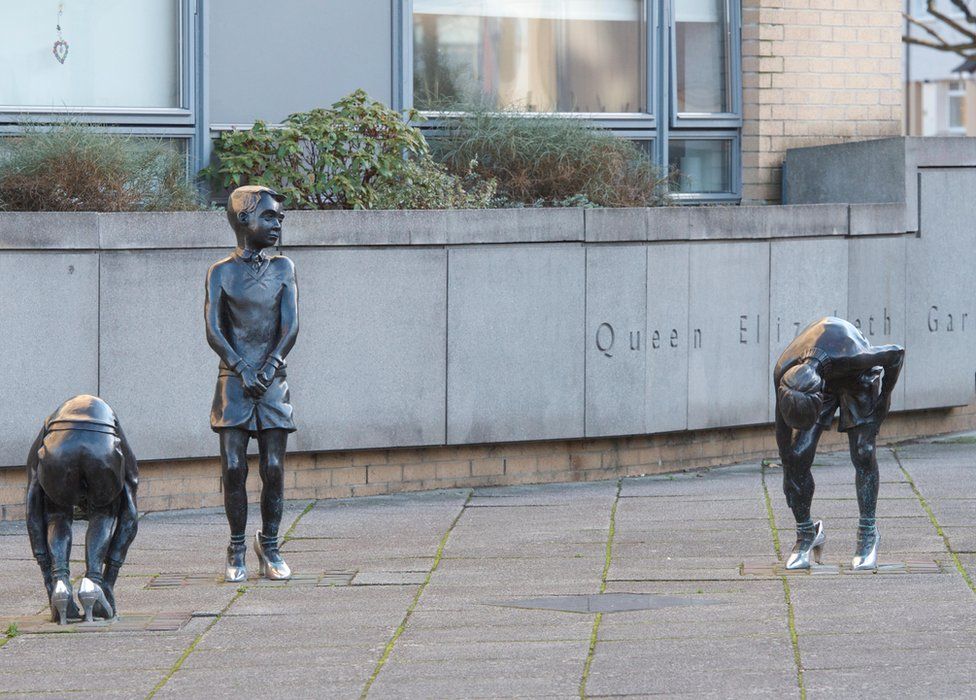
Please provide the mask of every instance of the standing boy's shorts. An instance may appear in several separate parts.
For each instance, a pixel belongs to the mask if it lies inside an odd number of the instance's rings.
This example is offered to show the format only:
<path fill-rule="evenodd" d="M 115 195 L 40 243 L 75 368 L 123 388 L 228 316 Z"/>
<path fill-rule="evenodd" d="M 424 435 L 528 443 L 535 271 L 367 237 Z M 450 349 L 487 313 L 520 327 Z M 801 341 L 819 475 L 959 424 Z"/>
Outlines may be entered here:
<path fill-rule="evenodd" d="M 291 432 L 296 430 L 288 387 L 283 369 L 278 371 L 267 389 L 260 398 L 252 398 L 245 395 L 243 382 L 233 371 L 221 368 L 218 378 L 211 411 L 211 427 L 216 432 L 229 428 L 233 428 L 247 431 L 254 437 L 259 430 L 281 429 Z"/>

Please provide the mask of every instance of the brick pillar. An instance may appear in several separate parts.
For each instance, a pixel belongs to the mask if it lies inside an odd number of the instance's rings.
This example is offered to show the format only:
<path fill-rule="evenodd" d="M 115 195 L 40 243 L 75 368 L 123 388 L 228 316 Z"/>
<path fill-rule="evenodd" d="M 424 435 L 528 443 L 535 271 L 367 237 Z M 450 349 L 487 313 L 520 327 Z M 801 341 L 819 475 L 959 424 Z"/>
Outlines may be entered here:
<path fill-rule="evenodd" d="M 822 145 L 839 142 L 901 135 L 903 122 L 902 0 L 742 0 L 743 116 L 742 140 L 743 198 L 744 203 L 777 203 L 781 195 L 781 163 L 787 148 Z"/>

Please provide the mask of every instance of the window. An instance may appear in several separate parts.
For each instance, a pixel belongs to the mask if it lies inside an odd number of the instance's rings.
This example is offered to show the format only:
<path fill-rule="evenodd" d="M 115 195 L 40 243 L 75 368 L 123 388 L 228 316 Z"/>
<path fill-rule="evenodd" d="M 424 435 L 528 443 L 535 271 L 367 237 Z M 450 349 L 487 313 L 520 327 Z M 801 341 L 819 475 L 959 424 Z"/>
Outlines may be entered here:
<path fill-rule="evenodd" d="M 681 193 L 717 194 L 731 191 L 732 153 L 732 140 L 718 138 L 708 139 L 689 139 L 672 137 L 669 150 L 669 164 L 678 175 L 677 190 Z"/>
<path fill-rule="evenodd" d="M 725 0 L 680 0 L 675 5 L 675 57 L 674 64 L 677 114 L 689 113 L 712 114 L 730 112 L 728 74 L 727 18 L 725 8 Z"/>
<path fill-rule="evenodd" d="M 86 0 L 82 1 L 33 0 L 29 2 L 10 2 L 4 9 L 5 40 L 0 45 L 0 65 L 17 68 L 0 72 L 0 105 L 25 111 L 105 109 L 172 109 L 182 107 L 181 54 L 181 3 L 175 0 Z"/>
<path fill-rule="evenodd" d="M 622 113 L 646 111 L 645 35 L 642 0 L 603 0 L 596 2 L 573 0 L 414 0 L 414 107 L 425 110 L 450 109 L 486 99 L 492 108 L 514 108 L 529 112 Z"/>
<path fill-rule="evenodd" d="M 966 91 L 965 82 L 961 81 L 949 81 L 947 94 L 948 96 L 948 131 L 955 133 L 966 133 L 966 121 L 965 106 Z"/>
<path fill-rule="evenodd" d="M 741 117 L 738 3 L 733 0 L 403 0 L 403 105 L 426 112 L 428 128 L 435 129 L 454 112 L 474 104 L 492 109 L 582 115 L 599 127 L 613 129 L 619 136 L 647 143 L 659 166 L 679 169 L 680 200 L 737 200 L 741 178 L 737 170 Z"/>

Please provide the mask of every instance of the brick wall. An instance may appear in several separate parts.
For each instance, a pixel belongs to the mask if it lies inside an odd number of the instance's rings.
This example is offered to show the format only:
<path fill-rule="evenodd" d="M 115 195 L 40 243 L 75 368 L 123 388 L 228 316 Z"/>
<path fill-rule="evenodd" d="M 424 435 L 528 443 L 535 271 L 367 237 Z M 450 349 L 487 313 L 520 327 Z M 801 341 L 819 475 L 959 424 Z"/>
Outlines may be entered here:
<path fill-rule="evenodd" d="M 743 196 L 744 202 L 780 202 L 781 163 L 787 148 L 822 145 L 835 142 L 901 135 L 903 122 L 902 0 L 742 0 L 743 111 L 744 119 L 742 138 Z"/>
<path fill-rule="evenodd" d="M 771 425 L 728 429 L 682 432 L 620 438 L 469 446 L 290 454 L 286 461 L 285 494 L 286 499 L 329 499 L 444 488 L 597 480 L 651 474 L 777 458 L 777 451 Z M 222 506 L 219 460 L 215 459 L 141 463 L 139 504 L 140 512 Z M 961 408 L 893 414 L 884 425 L 882 441 L 889 443 L 920 436 L 976 429 L 976 404 Z M 23 469 L 0 470 L 0 520 L 24 518 L 25 475 Z M 846 449 L 846 436 L 830 430 L 821 438 L 821 450 Z M 251 501 L 257 502 L 261 483 L 254 463 L 249 481 Z"/>

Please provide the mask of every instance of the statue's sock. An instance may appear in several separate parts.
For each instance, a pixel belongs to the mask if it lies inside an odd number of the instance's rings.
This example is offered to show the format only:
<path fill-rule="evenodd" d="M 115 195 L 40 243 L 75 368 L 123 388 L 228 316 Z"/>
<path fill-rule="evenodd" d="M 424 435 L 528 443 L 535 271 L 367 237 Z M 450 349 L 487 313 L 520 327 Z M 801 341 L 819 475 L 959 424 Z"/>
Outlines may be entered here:
<path fill-rule="evenodd" d="M 876 531 L 876 517 L 860 517 L 858 527 L 860 532 L 868 533 Z"/>
<path fill-rule="evenodd" d="M 809 517 L 805 522 L 797 522 L 796 530 L 798 534 L 812 537 L 816 532 L 815 522 Z"/>

